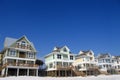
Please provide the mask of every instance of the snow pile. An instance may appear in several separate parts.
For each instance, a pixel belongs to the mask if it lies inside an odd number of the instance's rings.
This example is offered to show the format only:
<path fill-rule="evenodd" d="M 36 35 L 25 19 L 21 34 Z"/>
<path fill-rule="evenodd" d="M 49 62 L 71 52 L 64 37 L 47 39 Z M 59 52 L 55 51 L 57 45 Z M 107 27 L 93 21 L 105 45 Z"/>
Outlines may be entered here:
<path fill-rule="evenodd" d="M 106 75 L 108 76 L 104 75 L 99 75 L 101 76 L 95 76 L 81 77 L 38 77 L 26 76 L 12 77 L 10 77 L 0 78 L 0 80 L 120 80 L 119 77 L 120 79 L 120 75 Z"/>

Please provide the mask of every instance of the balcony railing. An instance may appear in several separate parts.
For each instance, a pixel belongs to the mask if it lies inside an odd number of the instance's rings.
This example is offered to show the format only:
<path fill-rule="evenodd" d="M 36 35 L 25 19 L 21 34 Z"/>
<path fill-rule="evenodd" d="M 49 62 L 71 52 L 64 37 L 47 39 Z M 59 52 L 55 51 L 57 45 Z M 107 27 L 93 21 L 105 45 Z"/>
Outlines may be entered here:
<path fill-rule="evenodd" d="M 34 64 L 29 64 L 21 63 L 17 64 L 19 63 L 6 63 L 8 67 L 9 66 L 15 66 L 28 67 L 38 67 L 38 65 Z"/>
<path fill-rule="evenodd" d="M 21 54 L 23 55 L 21 55 L 20 53 L 19 58 L 26 58 L 26 55 Z"/>
<path fill-rule="evenodd" d="M 71 69 L 71 66 L 57 66 L 57 69 Z"/>

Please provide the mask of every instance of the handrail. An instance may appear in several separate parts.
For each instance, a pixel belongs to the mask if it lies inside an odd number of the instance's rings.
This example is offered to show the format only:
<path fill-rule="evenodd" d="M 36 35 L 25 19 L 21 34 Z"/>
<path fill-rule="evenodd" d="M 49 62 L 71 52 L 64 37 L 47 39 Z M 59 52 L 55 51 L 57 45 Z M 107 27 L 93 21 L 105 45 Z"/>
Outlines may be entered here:
<path fill-rule="evenodd" d="M 32 64 L 20 63 L 6 63 L 2 66 L 17 66 L 30 67 L 38 67 L 38 65 L 36 64 Z"/>

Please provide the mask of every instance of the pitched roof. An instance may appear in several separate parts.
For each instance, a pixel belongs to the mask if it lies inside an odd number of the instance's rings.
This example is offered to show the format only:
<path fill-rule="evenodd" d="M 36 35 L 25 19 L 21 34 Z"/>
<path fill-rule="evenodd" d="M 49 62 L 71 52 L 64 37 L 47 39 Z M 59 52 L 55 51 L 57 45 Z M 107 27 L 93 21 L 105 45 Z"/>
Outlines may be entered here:
<path fill-rule="evenodd" d="M 120 61 L 120 56 L 113 56 L 113 59 L 117 59 L 118 60 L 119 59 Z"/>
<path fill-rule="evenodd" d="M 98 58 L 103 58 L 110 57 L 110 54 L 108 53 L 103 53 L 105 54 L 102 53 L 100 54 L 99 54 Z"/>
<path fill-rule="evenodd" d="M 55 47 L 54 48 L 52 52 L 60 52 L 63 48 L 67 49 L 65 48 L 69 49 L 68 48 L 67 46 L 57 47 L 59 46 Z M 69 51 L 68 49 L 69 53 L 72 53 Z"/>
<path fill-rule="evenodd" d="M 5 38 L 4 47 L 10 47 L 10 45 L 12 45 L 15 41 L 16 43 L 17 39 L 8 37 Z"/>
<path fill-rule="evenodd" d="M 90 53 L 93 53 L 92 50 L 88 50 L 84 51 L 80 51 L 79 54 L 80 55 L 86 55 Z"/>
<path fill-rule="evenodd" d="M 5 39 L 4 45 L 5 49 L 7 47 L 9 47 L 17 41 L 23 38 L 25 38 L 31 45 L 35 51 L 36 51 L 36 50 L 33 43 L 29 41 L 25 35 L 23 36 L 18 39 L 7 37 Z"/>
<path fill-rule="evenodd" d="M 55 49 L 51 52 L 60 52 L 60 51 L 62 47 L 55 47 Z"/>

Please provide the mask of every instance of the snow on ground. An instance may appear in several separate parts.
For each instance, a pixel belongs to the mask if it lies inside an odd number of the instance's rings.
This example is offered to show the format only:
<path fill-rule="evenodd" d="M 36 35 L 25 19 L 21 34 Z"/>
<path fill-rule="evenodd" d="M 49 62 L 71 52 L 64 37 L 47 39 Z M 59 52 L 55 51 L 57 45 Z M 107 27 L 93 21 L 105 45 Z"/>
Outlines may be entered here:
<path fill-rule="evenodd" d="M 98 75 L 100 76 L 95 76 L 81 77 L 38 77 L 26 76 L 12 77 L 10 77 L 0 78 L 0 80 L 120 80 L 120 75 L 106 75 L 108 76 L 104 75 Z"/>

